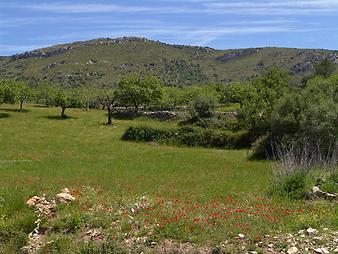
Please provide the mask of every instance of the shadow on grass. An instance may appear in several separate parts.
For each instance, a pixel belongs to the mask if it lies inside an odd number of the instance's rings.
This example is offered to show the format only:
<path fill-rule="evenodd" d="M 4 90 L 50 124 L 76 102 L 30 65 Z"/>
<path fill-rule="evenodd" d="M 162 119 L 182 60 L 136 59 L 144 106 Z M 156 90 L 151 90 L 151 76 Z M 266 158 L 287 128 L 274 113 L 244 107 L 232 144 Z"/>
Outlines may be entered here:
<path fill-rule="evenodd" d="M 270 156 L 263 154 L 252 154 L 252 150 L 248 150 L 247 153 L 247 159 L 248 161 L 257 162 L 265 162 L 270 161 L 268 162 L 273 162 L 277 161 L 276 159 Z"/>
<path fill-rule="evenodd" d="M 113 128 L 117 128 L 119 126 L 115 124 L 114 119 L 113 120 L 112 124 L 108 124 L 107 122 L 98 122 L 98 124 L 96 125 L 101 126 L 105 126 Z"/>
<path fill-rule="evenodd" d="M 119 120 L 133 120 L 141 116 L 142 115 L 132 112 L 114 112 L 113 114 L 113 118 Z"/>
<path fill-rule="evenodd" d="M 9 114 L 5 113 L 0 113 L 0 119 L 3 118 L 8 118 L 11 116 Z"/>
<path fill-rule="evenodd" d="M 4 108 L 0 108 L 0 110 L 5 111 L 14 112 L 23 113 L 27 113 L 31 111 L 27 109 L 21 109 L 23 110 L 17 109 L 12 109 Z"/>
<path fill-rule="evenodd" d="M 73 117 L 65 115 L 66 116 L 62 117 L 58 115 L 57 116 L 53 115 L 55 116 L 44 116 L 43 118 L 49 119 L 52 120 L 61 120 L 74 119 L 78 119 L 75 117 Z"/>
<path fill-rule="evenodd" d="M 50 106 L 47 107 L 46 105 L 36 104 L 34 105 L 33 106 L 33 107 L 40 108 L 53 108 Z"/>
<path fill-rule="evenodd" d="M 152 115 L 146 115 L 139 112 L 140 113 L 137 113 L 132 111 L 128 111 L 126 112 L 114 112 L 113 114 L 113 118 L 119 120 L 132 120 L 140 118 L 152 119 L 162 121 L 168 121 L 173 120 L 172 118 L 164 115 L 161 115 L 160 112 L 157 116 L 156 114 Z"/>

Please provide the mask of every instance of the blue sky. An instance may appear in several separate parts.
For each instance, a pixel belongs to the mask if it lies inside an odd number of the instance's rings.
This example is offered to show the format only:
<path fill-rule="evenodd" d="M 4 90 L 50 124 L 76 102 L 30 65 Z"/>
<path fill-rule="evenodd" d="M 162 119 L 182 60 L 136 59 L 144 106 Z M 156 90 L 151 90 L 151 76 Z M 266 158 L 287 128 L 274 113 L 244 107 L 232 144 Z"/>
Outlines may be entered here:
<path fill-rule="evenodd" d="M 219 49 L 272 46 L 338 49 L 338 0 L 183 0 L 118 0 L 114 1 L 102 0 L 52 0 L 0 0 L 0 55 L 9 55 L 25 51 L 57 44 L 104 37 L 140 36 L 169 43 L 208 46 Z"/>

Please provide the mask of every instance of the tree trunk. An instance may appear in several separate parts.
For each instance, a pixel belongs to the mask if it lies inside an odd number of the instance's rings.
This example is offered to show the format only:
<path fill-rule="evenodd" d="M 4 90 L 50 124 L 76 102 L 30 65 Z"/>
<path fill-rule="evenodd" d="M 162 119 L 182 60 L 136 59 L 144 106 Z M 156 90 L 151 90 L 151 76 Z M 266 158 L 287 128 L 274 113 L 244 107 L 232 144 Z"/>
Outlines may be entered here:
<path fill-rule="evenodd" d="M 86 104 L 87 111 L 89 111 L 90 107 L 90 105 L 88 101 Z"/>
<path fill-rule="evenodd" d="M 23 101 L 21 99 L 20 104 L 20 111 L 24 110 L 23 109 Z"/>
<path fill-rule="evenodd" d="M 102 110 L 105 110 L 105 106 L 106 105 L 102 104 Z"/>
<path fill-rule="evenodd" d="M 61 118 L 65 118 L 65 112 L 66 108 L 64 107 L 62 107 L 61 116 Z"/>
<path fill-rule="evenodd" d="M 112 124 L 112 105 L 108 105 L 110 106 L 107 106 L 108 114 L 108 120 L 107 124 L 110 125 Z"/>

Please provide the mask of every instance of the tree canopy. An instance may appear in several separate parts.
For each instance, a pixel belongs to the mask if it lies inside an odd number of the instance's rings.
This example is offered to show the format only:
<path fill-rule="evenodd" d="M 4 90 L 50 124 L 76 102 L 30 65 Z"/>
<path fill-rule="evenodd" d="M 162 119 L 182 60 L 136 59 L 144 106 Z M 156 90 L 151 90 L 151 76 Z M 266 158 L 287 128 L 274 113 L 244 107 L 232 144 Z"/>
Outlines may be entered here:
<path fill-rule="evenodd" d="M 122 78 L 118 85 L 117 92 L 120 101 L 127 106 L 132 106 L 137 113 L 141 106 L 147 107 L 159 103 L 163 96 L 163 82 L 158 78 L 154 76 L 132 74 L 132 75 Z"/>
<path fill-rule="evenodd" d="M 54 105 L 60 107 L 61 107 L 61 118 L 66 118 L 65 111 L 68 108 L 72 108 L 81 107 L 82 105 L 82 101 L 76 88 L 68 88 L 58 87 L 54 98 Z"/>

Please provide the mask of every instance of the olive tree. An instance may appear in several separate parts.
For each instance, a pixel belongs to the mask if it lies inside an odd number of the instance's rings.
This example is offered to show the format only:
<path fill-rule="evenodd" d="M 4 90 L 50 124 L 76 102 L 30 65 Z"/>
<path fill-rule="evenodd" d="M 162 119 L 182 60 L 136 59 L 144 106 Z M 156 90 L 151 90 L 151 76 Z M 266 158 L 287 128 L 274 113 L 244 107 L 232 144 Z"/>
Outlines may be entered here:
<path fill-rule="evenodd" d="M 0 103 L 5 103 L 14 104 L 16 101 L 17 94 L 16 91 L 16 82 L 12 80 L 8 79 L 0 79 Z"/>
<path fill-rule="evenodd" d="M 115 106 L 117 99 L 117 94 L 116 89 L 110 88 L 102 88 L 98 90 L 96 95 L 98 99 L 102 105 L 107 109 L 107 114 L 108 118 L 107 120 L 107 124 L 110 125 L 112 124 L 112 120 L 113 110 Z"/>
<path fill-rule="evenodd" d="M 121 102 L 127 106 L 132 106 L 137 113 L 142 106 L 146 107 L 160 103 L 163 95 L 163 82 L 158 78 L 154 76 L 142 75 L 132 74 L 132 75 L 122 78 L 118 85 L 117 90 L 117 94 L 118 98 Z"/>
<path fill-rule="evenodd" d="M 214 117 L 217 104 L 216 100 L 214 97 L 208 96 L 204 96 L 200 95 L 189 104 L 189 111 L 192 119 L 205 119 Z"/>
<path fill-rule="evenodd" d="M 307 86 L 301 91 L 294 93 L 284 95 L 276 104 L 271 119 L 272 131 L 277 135 L 287 135 L 292 136 L 299 135 L 319 138 L 317 139 L 325 140 L 327 144 L 331 143 L 338 139 L 338 76 L 332 76 L 329 78 L 317 77 L 308 81 Z"/>
<path fill-rule="evenodd" d="M 77 90 L 73 88 L 68 88 L 58 87 L 54 97 L 54 105 L 60 107 L 61 109 L 61 118 L 66 118 L 65 111 L 68 108 L 74 108 L 81 107 L 82 105 L 82 101 L 79 95 Z"/>
<path fill-rule="evenodd" d="M 23 109 L 23 103 L 28 100 L 32 98 L 33 97 L 33 93 L 32 89 L 25 84 L 23 83 L 17 83 L 15 87 L 16 99 L 20 104 L 20 111 L 24 110 Z"/>
<path fill-rule="evenodd" d="M 37 100 L 42 99 L 47 107 L 49 107 L 53 102 L 54 97 L 57 91 L 57 88 L 54 86 L 50 84 L 44 83 L 39 83 L 34 89 L 36 94 L 36 96 L 35 94 Z"/>
<path fill-rule="evenodd" d="M 257 78 L 252 82 L 249 95 L 245 95 L 243 99 L 240 103 L 242 108 L 239 110 L 238 117 L 239 127 L 250 130 L 254 138 L 265 134 L 270 131 L 270 119 L 274 106 L 277 101 L 288 89 L 288 75 L 282 72 L 278 69 L 275 68 L 268 71 L 265 75 Z"/>
<path fill-rule="evenodd" d="M 241 108 L 242 107 L 245 101 L 249 100 L 254 96 L 255 96 L 256 91 L 255 87 L 250 84 L 249 85 L 240 83 L 236 82 L 238 83 L 231 83 L 227 85 L 224 89 L 224 93 L 222 98 L 221 99 L 222 102 L 227 103 L 239 103 Z"/>
<path fill-rule="evenodd" d="M 326 78 L 318 76 L 308 81 L 306 88 L 283 95 L 276 104 L 271 119 L 271 125 L 270 144 L 265 144 L 265 147 L 273 148 L 272 154 L 282 161 L 280 165 L 281 172 L 292 173 L 301 170 L 306 173 L 313 168 L 324 168 L 338 165 L 338 76 L 333 76 Z M 265 149 L 265 153 L 270 150 Z"/>
<path fill-rule="evenodd" d="M 98 89 L 89 86 L 85 86 L 85 87 L 76 88 L 77 91 L 79 96 L 83 102 L 84 106 L 85 107 L 88 112 L 89 110 L 91 105 L 94 105 L 98 103 L 97 90 Z"/>

